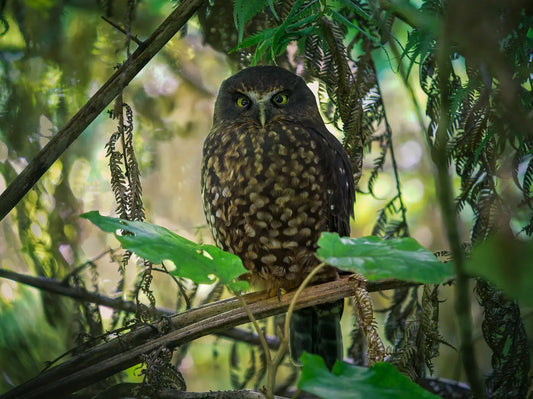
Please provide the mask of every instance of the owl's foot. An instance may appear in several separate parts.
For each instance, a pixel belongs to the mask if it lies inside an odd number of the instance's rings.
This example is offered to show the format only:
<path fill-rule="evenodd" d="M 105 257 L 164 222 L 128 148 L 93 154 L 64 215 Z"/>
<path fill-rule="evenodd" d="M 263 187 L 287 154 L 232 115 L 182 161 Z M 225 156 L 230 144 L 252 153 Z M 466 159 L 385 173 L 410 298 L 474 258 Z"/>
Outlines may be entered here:
<path fill-rule="evenodd" d="M 285 294 L 287 292 L 285 289 L 281 288 L 274 288 L 274 287 L 267 290 L 267 294 L 268 298 L 277 297 L 280 302 L 281 300 L 281 296 Z"/>

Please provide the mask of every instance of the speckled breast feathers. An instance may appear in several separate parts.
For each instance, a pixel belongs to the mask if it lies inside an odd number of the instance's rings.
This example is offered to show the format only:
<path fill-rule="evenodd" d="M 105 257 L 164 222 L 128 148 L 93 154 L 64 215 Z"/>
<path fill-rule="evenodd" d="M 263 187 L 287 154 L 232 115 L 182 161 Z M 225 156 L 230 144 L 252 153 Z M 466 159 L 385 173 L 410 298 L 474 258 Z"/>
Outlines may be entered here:
<path fill-rule="evenodd" d="M 267 289 L 295 288 L 318 262 L 314 255 L 317 247 L 316 243 L 322 231 L 336 231 L 343 235 L 349 235 L 349 219 L 353 212 L 354 191 L 350 164 L 347 156 L 339 141 L 327 131 L 319 115 L 314 97 L 301 78 L 278 67 L 254 67 L 243 71 L 227 80 L 222 85 L 217 99 L 213 126 L 204 144 L 202 171 L 202 197 L 207 220 L 217 245 L 241 257 L 245 266 L 251 273 L 253 282 L 265 283 Z"/>

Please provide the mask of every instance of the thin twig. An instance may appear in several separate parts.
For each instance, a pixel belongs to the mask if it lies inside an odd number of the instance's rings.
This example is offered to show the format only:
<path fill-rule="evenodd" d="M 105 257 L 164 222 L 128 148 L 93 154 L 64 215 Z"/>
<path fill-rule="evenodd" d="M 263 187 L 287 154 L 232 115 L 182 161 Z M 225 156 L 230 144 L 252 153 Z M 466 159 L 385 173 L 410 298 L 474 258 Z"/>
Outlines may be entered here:
<path fill-rule="evenodd" d="M 414 89 L 410 83 L 409 78 L 405 69 L 400 52 L 397 45 L 395 41 L 391 40 L 389 43 L 390 48 L 394 56 L 394 58 L 398 60 L 398 71 L 406 88 L 408 91 L 416 116 L 420 129 L 420 130 L 425 138 L 426 129 L 427 130 L 422 110 L 415 93 Z"/>
<path fill-rule="evenodd" d="M 468 279 L 464 269 L 465 260 L 457 223 L 457 217 L 454 203 L 452 186 L 448 170 L 447 150 L 449 122 L 448 114 L 449 108 L 449 76 L 450 72 L 449 55 L 449 44 L 446 39 L 448 32 L 442 31 L 440 46 L 437 54 L 438 60 L 438 69 L 439 89 L 441 94 L 440 103 L 440 113 L 436 141 L 433 145 L 428 135 L 424 134 L 432 158 L 437 170 L 436 183 L 448 239 L 452 250 L 457 277 L 455 306 L 461 338 L 461 349 L 463 365 L 465 372 L 472 387 L 472 393 L 475 398 L 485 398 L 485 391 L 475 356 L 470 307 L 471 302 Z M 398 69 L 411 98 L 421 130 L 425 134 L 426 129 L 421 110 L 413 89 L 409 82 L 401 57 L 395 43 L 391 41 L 390 46 L 393 53 L 398 60 Z M 380 3 L 391 3 L 386 0 Z"/>
<path fill-rule="evenodd" d="M 375 65 L 372 60 L 372 64 L 376 78 L 376 85 L 378 94 L 382 104 L 383 110 L 383 114 L 385 126 L 385 134 L 387 138 L 388 146 L 390 154 L 391 163 L 395 180 L 395 183 L 397 194 L 396 198 L 398 198 L 400 204 L 400 208 L 404 230 L 404 236 L 409 236 L 409 230 L 407 222 L 407 217 L 406 215 L 407 209 L 404 203 L 401 189 L 400 178 L 395 154 L 393 144 L 392 129 L 388 121 L 385 105 L 383 101 L 383 98 L 379 81 L 377 78 L 377 73 Z"/>
<path fill-rule="evenodd" d="M 186 304 L 186 308 L 188 311 L 191 307 L 191 302 L 189 297 L 185 290 L 185 286 L 184 288 L 183 285 L 173 274 L 169 272 L 164 262 L 161 262 L 161 266 L 163 267 L 163 270 L 157 268 L 153 268 L 152 271 L 156 271 L 165 273 L 166 274 L 172 278 L 178 287 L 180 294 L 184 297 Z"/>
<path fill-rule="evenodd" d="M 268 379 L 270 382 L 270 377 L 275 371 L 273 368 L 272 357 L 268 346 L 266 342 L 264 334 L 256 319 L 251 311 L 242 295 L 238 292 L 237 296 L 240 301 L 242 306 L 246 313 L 249 319 L 252 323 L 256 332 L 260 338 L 261 346 L 263 350 L 267 367 L 267 371 Z M 273 388 L 268 387 L 264 395 L 268 399 L 274 399 Z"/>
<path fill-rule="evenodd" d="M 103 257 L 108 254 L 112 257 L 116 249 L 109 248 L 109 249 L 101 253 L 95 257 L 76 267 L 68 274 L 62 279 L 62 284 L 68 284 L 69 279 L 73 276 L 81 272 L 86 266 L 90 265 L 94 265 L 94 263 Z"/>
<path fill-rule="evenodd" d="M 296 291 L 290 303 L 285 320 L 283 336 L 281 340 L 280 347 L 272 361 L 269 365 L 270 371 L 268 378 L 267 393 L 271 392 L 273 396 L 275 386 L 275 382 L 278 368 L 286 353 L 287 353 L 289 342 L 289 328 L 291 319 L 298 299 L 303 290 L 306 288 L 313 278 L 327 263 L 322 262 L 312 270 L 310 274 L 305 278 Z"/>
<path fill-rule="evenodd" d="M 251 311 L 242 295 L 238 292 L 237 296 L 240 301 L 242 306 L 246 313 L 249 319 L 252 323 L 260 340 L 261 346 L 264 352 L 266 359 L 267 363 L 271 362 L 271 356 L 269 348 L 266 342 L 265 336 L 255 317 L 254 316 Z"/>
<path fill-rule="evenodd" d="M 115 23 L 109 19 L 104 16 L 101 16 L 101 18 L 112 26 L 117 30 L 124 34 L 132 40 L 138 45 L 142 45 L 144 43 L 140 40 L 135 36 L 131 35 L 131 33 L 127 31 L 119 25 Z"/>
<path fill-rule="evenodd" d="M 297 302 L 298 298 L 302 292 L 309 284 L 312 279 L 327 263 L 322 262 L 314 268 L 308 276 L 304 280 L 300 285 L 296 291 L 288 309 L 284 327 L 284 336 L 289 338 L 289 332 L 290 320 L 295 309 Z M 288 338 L 284 344 L 284 348 L 286 351 L 288 344 Z"/>
<path fill-rule="evenodd" d="M 178 62 L 176 72 L 180 77 L 183 80 L 188 83 L 201 93 L 210 97 L 216 96 L 217 92 L 209 89 L 195 76 L 188 71 L 187 68 L 181 68 Z M 160 51 L 160 56 L 164 57 L 170 64 L 176 64 L 177 61 L 175 56 L 172 52 L 167 49 L 163 48 L 161 52 Z M 101 17 L 116 28 L 122 33 L 128 36 L 128 32 L 104 17 Z M 130 35 L 133 40 L 138 44 L 142 44 L 137 38 Z"/>

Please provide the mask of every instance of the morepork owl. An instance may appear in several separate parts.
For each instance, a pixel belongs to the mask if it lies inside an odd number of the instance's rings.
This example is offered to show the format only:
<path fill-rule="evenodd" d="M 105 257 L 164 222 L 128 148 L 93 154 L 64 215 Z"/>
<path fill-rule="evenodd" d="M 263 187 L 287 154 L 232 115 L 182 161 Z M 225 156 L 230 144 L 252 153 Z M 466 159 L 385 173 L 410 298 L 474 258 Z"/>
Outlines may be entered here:
<path fill-rule="evenodd" d="M 355 196 L 351 163 L 342 145 L 326 128 L 320 116 L 314 95 L 301 78 L 282 68 L 270 66 L 259 66 L 245 69 L 223 82 L 216 101 L 213 126 L 203 146 L 202 181 L 202 197 L 207 220 L 218 246 L 239 256 L 250 273 L 250 281 L 272 292 L 282 289 L 291 290 L 298 286 L 319 262 L 315 256 L 319 236 L 323 231 L 335 232 L 348 237 Z M 297 360 L 304 350 L 321 355 L 331 368 L 337 358 L 342 358 L 342 344 L 340 326 L 343 300 L 296 311 L 292 319 L 290 343 L 292 358 Z M 337 273 L 332 267 L 318 276 L 318 281 L 337 279 Z"/>

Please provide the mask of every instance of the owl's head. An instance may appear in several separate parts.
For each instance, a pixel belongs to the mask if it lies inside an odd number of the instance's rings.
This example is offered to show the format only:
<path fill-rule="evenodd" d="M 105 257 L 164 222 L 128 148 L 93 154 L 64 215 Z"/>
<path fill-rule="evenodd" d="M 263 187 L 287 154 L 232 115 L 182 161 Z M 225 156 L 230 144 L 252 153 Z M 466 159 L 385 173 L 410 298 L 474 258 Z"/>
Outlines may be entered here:
<path fill-rule="evenodd" d="M 223 82 L 219 91 L 215 106 L 214 119 L 214 124 L 227 121 L 235 122 L 242 121 L 252 122 L 264 127 L 271 121 L 275 119 L 299 119 L 320 120 L 315 98 L 312 92 L 307 86 L 302 78 L 282 68 L 273 66 L 258 66 L 245 69 L 232 76 Z"/>

